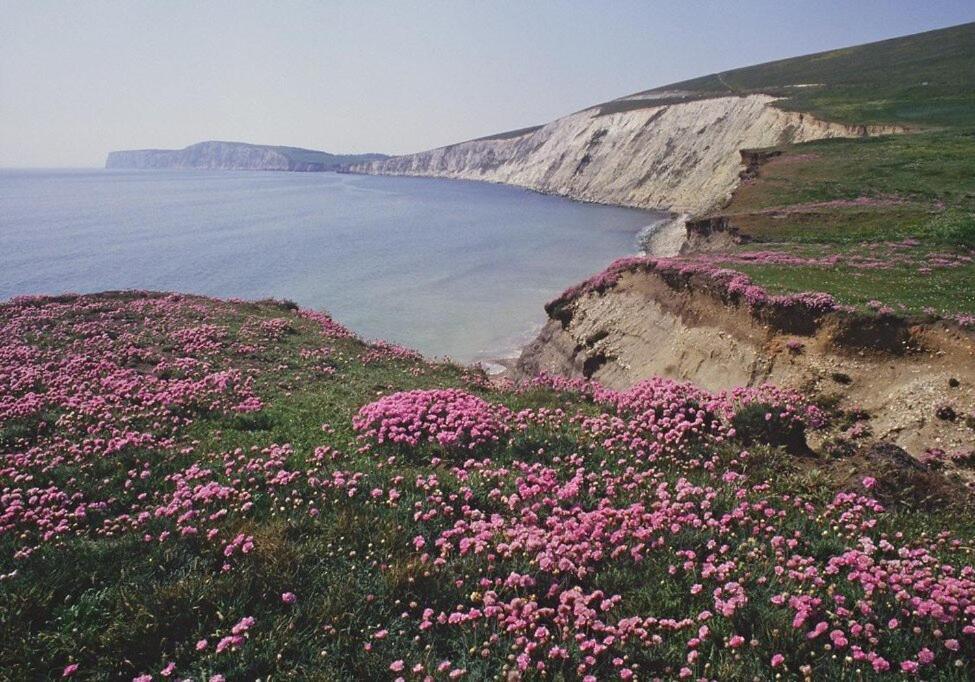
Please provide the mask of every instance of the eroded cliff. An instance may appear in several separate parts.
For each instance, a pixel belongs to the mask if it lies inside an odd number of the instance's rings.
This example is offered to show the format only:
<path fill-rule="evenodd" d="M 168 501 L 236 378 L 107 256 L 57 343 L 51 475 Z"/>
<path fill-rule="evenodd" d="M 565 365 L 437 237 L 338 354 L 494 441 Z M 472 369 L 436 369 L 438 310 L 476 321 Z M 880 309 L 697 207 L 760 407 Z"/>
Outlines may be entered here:
<path fill-rule="evenodd" d="M 796 312 L 785 317 L 756 315 L 747 305 L 731 302 L 687 281 L 678 285 L 653 271 L 627 272 L 604 291 L 591 290 L 549 306 L 550 318 L 537 339 L 526 348 L 517 364 L 517 374 L 528 378 L 542 372 L 594 379 L 610 387 L 622 388 L 654 375 L 690 381 L 712 390 L 771 383 L 801 389 L 809 395 L 834 396 L 846 409 L 861 409 L 872 416 L 869 425 L 875 437 L 892 441 L 916 455 L 932 445 L 948 450 L 971 444 L 971 429 L 960 419 L 938 418 L 939 405 L 949 402 L 964 414 L 975 412 L 975 338 L 972 333 L 944 324 L 912 324 L 897 318 L 871 320 L 842 314 L 828 314 L 815 319 Z"/>
<path fill-rule="evenodd" d="M 833 137 L 851 137 L 899 132 L 898 126 L 851 126 L 821 121 L 810 116 L 775 108 L 772 96 L 757 94 L 674 102 L 674 98 L 646 95 L 647 99 L 621 101 L 628 106 L 597 106 L 559 119 L 541 127 L 465 142 L 424 152 L 349 167 L 355 173 L 444 177 L 505 183 L 580 200 L 685 213 L 698 213 L 723 204 L 737 185 L 742 167 L 740 150 Z"/>

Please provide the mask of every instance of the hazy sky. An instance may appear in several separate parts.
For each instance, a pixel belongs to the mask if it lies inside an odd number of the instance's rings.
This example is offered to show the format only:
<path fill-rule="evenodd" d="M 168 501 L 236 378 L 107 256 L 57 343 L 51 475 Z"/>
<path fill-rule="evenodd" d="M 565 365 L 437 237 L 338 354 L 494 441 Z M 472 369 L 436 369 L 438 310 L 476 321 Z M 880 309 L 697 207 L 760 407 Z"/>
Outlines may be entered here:
<path fill-rule="evenodd" d="M 957 24 L 975 19 L 973 1 L 774 0 L 723 2 L 668 1 L 516 2 L 343 2 L 251 1 L 61 2 L 0 0 L 0 166 L 98 166 L 111 149 L 184 146 L 207 138 L 293 145 L 339 152 L 410 152 L 546 121 L 599 102 L 639 90 L 734 67 Z"/>

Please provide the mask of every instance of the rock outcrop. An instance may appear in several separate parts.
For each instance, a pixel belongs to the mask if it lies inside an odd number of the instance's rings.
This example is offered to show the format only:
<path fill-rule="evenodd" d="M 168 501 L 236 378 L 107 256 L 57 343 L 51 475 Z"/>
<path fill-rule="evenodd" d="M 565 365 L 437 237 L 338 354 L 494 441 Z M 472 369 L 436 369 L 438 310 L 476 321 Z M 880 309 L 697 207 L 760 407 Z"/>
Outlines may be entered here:
<path fill-rule="evenodd" d="M 320 151 L 291 147 L 258 145 L 234 142 L 208 141 L 192 145 L 180 150 L 166 150 L 152 149 L 117 151 L 109 153 L 104 167 L 119 169 L 201 169 L 299 171 L 309 172 L 341 170 L 350 164 L 381 160 L 389 157 L 380 154 L 338 155 Z"/>
<path fill-rule="evenodd" d="M 465 142 L 433 150 L 349 166 L 356 173 L 444 177 L 505 183 L 585 201 L 696 214 L 725 204 L 738 183 L 742 167 L 741 150 L 834 137 L 852 137 L 899 132 L 898 126 L 852 126 L 822 121 L 805 114 L 785 111 L 772 105 L 776 98 L 766 95 L 729 96 L 687 100 L 670 93 L 646 93 L 639 99 L 626 99 L 580 111 L 540 127 Z"/>

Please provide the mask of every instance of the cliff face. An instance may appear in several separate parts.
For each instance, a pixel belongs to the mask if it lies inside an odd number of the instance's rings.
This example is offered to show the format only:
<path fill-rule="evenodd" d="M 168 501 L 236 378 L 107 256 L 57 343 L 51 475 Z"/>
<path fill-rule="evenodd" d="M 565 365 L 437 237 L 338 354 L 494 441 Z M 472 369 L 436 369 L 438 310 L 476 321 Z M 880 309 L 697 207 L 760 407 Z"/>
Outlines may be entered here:
<path fill-rule="evenodd" d="M 645 378 L 657 375 L 693 382 L 711 390 L 770 383 L 799 389 L 809 395 L 839 396 L 843 408 L 859 406 L 872 415 L 870 424 L 876 437 L 891 440 L 915 455 L 935 443 L 948 450 L 971 445 L 971 430 L 961 421 L 944 421 L 935 416 L 948 391 L 961 412 L 975 410 L 975 335 L 941 325 L 911 325 L 896 321 L 870 326 L 859 320 L 830 315 L 800 332 L 754 316 L 746 307 L 722 301 L 706 291 L 687 286 L 676 288 L 655 273 L 637 272 L 623 275 L 609 291 L 585 293 L 555 311 L 536 340 L 524 349 L 515 373 L 526 378 L 541 372 L 594 379 L 612 388 L 624 388 Z M 958 388 L 948 389 L 951 379 Z"/>
<path fill-rule="evenodd" d="M 351 171 L 360 173 L 444 177 L 505 183 L 581 200 L 686 213 L 699 213 L 724 203 L 737 185 L 742 168 L 740 150 L 833 137 L 851 137 L 898 132 L 896 127 L 849 126 L 821 121 L 804 114 L 784 111 L 772 106 L 773 97 L 758 94 L 741 97 L 721 97 L 675 102 L 673 97 L 621 102 L 627 106 L 598 106 L 559 119 L 544 126 L 497 137 L 474 140 L 424 152 L 350 166 Z"/>
<path fill-rule="evenodd" d="M 291 147 L 269 146 L 232 142 L 207 141 L 195 144 L 180 150 L 157 150 L 153 149 L 110 152 L 106 161 L 105 168 L 152 169 L 194 169 L 316 171 L 338 170 L 351 163 L 359 163 L 388 158 L 379 154 L 347 155 L 336 155 L 325 152 Z"/>

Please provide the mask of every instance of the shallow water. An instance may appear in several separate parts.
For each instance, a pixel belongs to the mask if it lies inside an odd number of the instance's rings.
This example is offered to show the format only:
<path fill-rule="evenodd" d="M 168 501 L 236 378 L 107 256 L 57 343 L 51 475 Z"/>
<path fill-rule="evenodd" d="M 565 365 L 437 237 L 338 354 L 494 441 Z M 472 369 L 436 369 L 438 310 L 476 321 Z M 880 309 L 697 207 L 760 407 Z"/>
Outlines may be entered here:
<path fill-rule="evenodd" d="M 305 307 L 327 310 L 360 335 L 403 343 L 429 354 L 469 361 L 506 355 L 523 343 L 544 320 L 543 304 L 564 288 L 598 270 L 615 258 L 635 251 L 638 230 L 663 216 L 636 210 L 584 204 L 504 186 L 462 181 L 308 173 L 80 170 L 22 171 L 0 170 L 0 300 L 20 294 L 82 292 L 130 288 L 180 291 L 247 298 L 275 297 L 292 299 Z"/>

